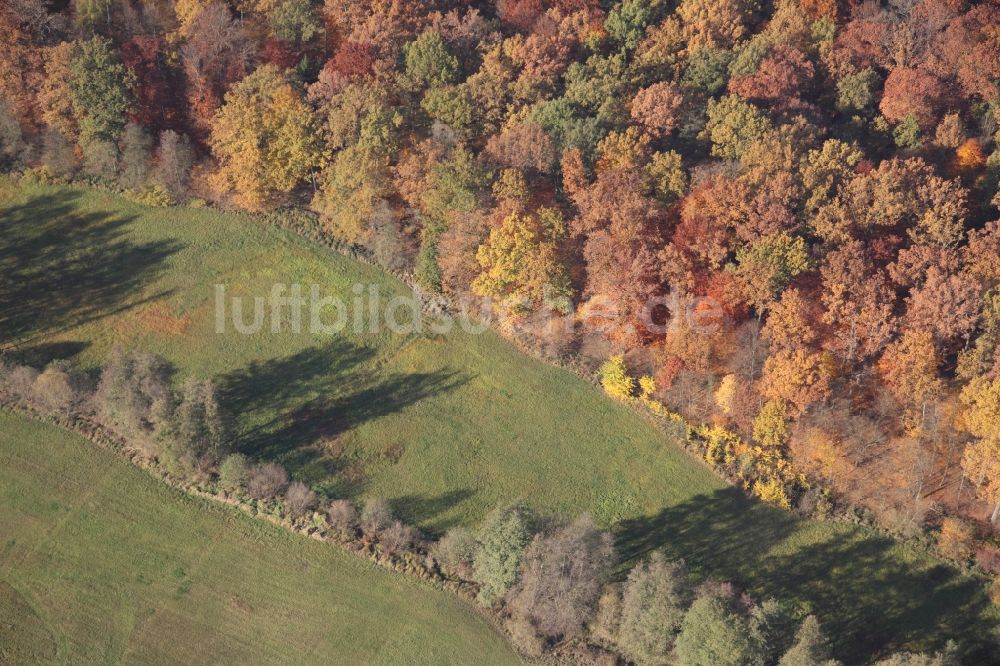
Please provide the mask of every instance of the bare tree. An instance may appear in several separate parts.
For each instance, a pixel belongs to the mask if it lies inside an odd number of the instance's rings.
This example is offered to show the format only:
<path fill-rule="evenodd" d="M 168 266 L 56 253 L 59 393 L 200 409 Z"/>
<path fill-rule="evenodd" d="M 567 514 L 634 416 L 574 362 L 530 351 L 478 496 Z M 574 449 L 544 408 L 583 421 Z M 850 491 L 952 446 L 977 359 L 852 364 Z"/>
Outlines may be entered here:
<path fill-rule="evenodd" d="M 289 485 L 284 497 L 284 505 L 290 515 L 294 517 L 302 517 L 315 508 L 317 501 L 316 493 L 310 489 L 307 485 L 300 481 L 294 481 Z"/>
<path fill-rule="evenodd" d="M 536 536 L 525 552 L 519 585 L 512 591 L 510 603 L 514 612 L 530 620 L 542 635 L 551 638 L 569 638 L 579 636 L 593 615 L 604 583 L 615 561 L 615 552 L 610 534 L 597 529 L 589 516 L 584 515 L 571 524 L 556 530 L 552 534 Z"/>
<path fill-rule="evenodd" d="M 253 499 L 272 499 L 278 496 L 288 486 L 288 474 L 281 465 L 274 463 L 265 463 L 255 466 L 250 472 L 247 484 L 247 492 Z"/>

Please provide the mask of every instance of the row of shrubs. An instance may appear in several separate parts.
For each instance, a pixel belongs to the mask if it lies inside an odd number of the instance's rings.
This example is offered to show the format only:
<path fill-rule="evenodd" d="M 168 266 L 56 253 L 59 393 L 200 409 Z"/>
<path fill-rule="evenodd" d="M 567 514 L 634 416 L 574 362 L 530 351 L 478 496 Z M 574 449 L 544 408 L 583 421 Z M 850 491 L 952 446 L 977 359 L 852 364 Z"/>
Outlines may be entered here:
<path fill-rule="evenodd" d="M 214 494 L 284 520 L 293 527 L 347 545 L 395 568 L 410 571 L 469 592 L 504 623 L 514 644 L 527 656 L 596 664 L 677 664 L 684 666 L 728 664 L 796 666 L 834 665 L 829 646 L 814 616 L 798 622 L 787 608 L 773 600 L 757 602 L 727 583 L 694 581 L 682 561 L 672 561 L 657 551 L 631 569 L 623 580 L 614 580 L 622 567 L 610 534 L 598 528 L 587 515 L 569 523 L 536 517 L 521 502 L 500 506 L 488 515 L 477 531 L 454 528 L 435 541 L 395 517 L 386 499 L 369 499 L 360 509 L 347 499 L 323 498 L 275 462 L 256 462 L 232 450 L 229 419 L 222 413 L 211 381 L 186 380 L 177 391 L 169 364 L 153 354 L 116 351 L 96 379 L 60 360 L 39 371 L 28 366 L 0 363 L 0 395 L 5 402 L 57 417 L 66 424 L 94 421 L 171 479 L 203 493 Z M 953 648 L 936 655 L 897 655 L 879 664 L 945 666 L 958 662 Z"/>

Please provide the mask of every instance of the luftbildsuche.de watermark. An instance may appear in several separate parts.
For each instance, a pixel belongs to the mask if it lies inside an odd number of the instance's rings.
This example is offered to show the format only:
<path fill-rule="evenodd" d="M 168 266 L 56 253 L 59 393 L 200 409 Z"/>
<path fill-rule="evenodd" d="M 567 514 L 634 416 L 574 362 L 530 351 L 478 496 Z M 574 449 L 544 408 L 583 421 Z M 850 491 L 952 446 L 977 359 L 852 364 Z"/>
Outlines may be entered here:
<path fill-rule="evenodd" d="M 543 299 L 543 307 L 531 308 L 528 303 L 512 301 L 497 302 L 488 298 L 470 299 L 452 299 L 448 314 L 426 314 L 424 300 L 417 292 L 387 294 L 377 283 L 355 283 L 346 295 L 342 293 L 325 293 L 319 284 L 275 283 L 265 295 L 236 295 L 228 293 L 226 285 L 216 284 L 214 288 L 215 331 L 219 334 L 255 335 L 265 333 L 280 334 L 336 335 L 346 332 L 360 334 L 386 331 L 402 335 L 425 333 L 445 334 L 457 328 L 469 334 L 480 334 L 490 329 L 495 319 L 533 310 L 535 319 L 542 319 L 540 328 L 554 333 L 561 327 L 594 324 L 598 327 L 621 318 L 614 300 L 598 296 L 588 299 L 586 308 L 575 310 L 572 302 L 564 297 Z M 637 321 L 628 325 L 641 327 L 649 334 L 664 334 L 681 316 L 692 332 L 707 334 L 716 333 L 725 317 L 722 308 L 714 299 L 707 297 L 682 297 L 672 293 L 651 298 L 638 309 Z"/>

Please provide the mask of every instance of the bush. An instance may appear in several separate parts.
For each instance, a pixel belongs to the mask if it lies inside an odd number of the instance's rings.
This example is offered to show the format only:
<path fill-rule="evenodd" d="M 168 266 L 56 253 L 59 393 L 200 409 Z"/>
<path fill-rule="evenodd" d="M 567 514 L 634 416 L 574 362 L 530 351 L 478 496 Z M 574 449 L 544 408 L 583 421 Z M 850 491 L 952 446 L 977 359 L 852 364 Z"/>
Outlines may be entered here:
<path fill-rule="evenodd" d="M 948 517 L 943 520 L 940 532 L 938 536 L 938 549 L 944 557 L 964 563 L 971 557 L 974 534 L 973 527 L 958 518 Z"/>
<path fill-rule="evenodd" d="M 288 474 L 281 465 L 274 463 L 266 463 L 255 466 L 250 472 L 247 483 L 247 491 L 251 498 L 260 500 L 273 499 L 279 495 L 288 486 Z"/>
<path fill-rule="evenodd" d="M 608 646 L 616 645 L 621 624 L 622 606 L 622 596 L 619 584 L 611 584 L 606 587 L 598 601 L 595 617 L 591 625 L 591 636 L 596 643 Z"/>
<path fill-rule="evenodd" d="M 74 373 L 68 363 L 63 361 L 58 361 L 51 364 L 36 378 L 31 391 L 32 402 L 41 409 L 48 412 L 69 412 L 75 407 L 79 400 L 82 392 L 82 383 L 78 375 Z"/>
<path fill-rule="evenodd" d="M 288 487 L 285 493 L 284 500 L 284 504 L 285 508 L 290 515 L 297 518 L 305 515 L 314 509 L 317 503 L 317 494 L 301 481 L 294 481 Z"/>
<path fill-rule="evenodd" d="M 34 385 L 40 373 L 36 370 L 28 366 L 15 366 L 6 374 L 5 383 L 5 388 L 17 399 L 28 402 L 31 398 Z"/>
<path fill-rule="evenodd" d="M 779 447 L 787 441 L 789 435 L 789 431 L 786 410 L 784 402 L 780 400 L 768 400 L 761 409 L 754 421 L 753 428 L 753 438 L 763 447 Z"/>
<path fill-rule="evenodd" d="M 183 386 L 181 398 L 171 420 L 171 433 L 178 449 L 199 458 L 206 457 L 216 461 L 221 456 L 225 442 L 224 421 L 217 401 L 215 385 L 210 381 L 203 381 L 188 379 Z"/>
<path fill-rule="evenodd" d="M 601 366 L 599 374 L 601 384 L 607 394 L 620 399 L 630 398 L 635 389 L 635 380 L 629 376 L 622 355 L 612 357 Z"/>
<path fill-rule="evenodd" d="M 541 657 L 545 648 L 545 642 L 529 619 L 516 615 L 507 620 L 506 625 L 511 641 L 518 651 L 530 657 L 535 658 Z"/>
<path fill-rule="evenodd" d="M 157 443 L 169 428 L 173 410 L 174 397 L 170 388 L 171 369 L 167 361 L 156 355 L 142 352 L 125 353 L 120 349 L 115 349 L 102 372 L 95 396 L 99 420 L 121 436 L 154 453 L 158 452 Z"/>
<path fill-rule="evenodd" d="M 345 534 L 349 533 L 356 529 L 358 522 L 357 510 L 349 500 L 334 500 L 327 509 L 327 521 L 330 527 Z"/>
<path fill-rule="evenodd" d="M 397 520 L 392 522 L 389 526 L 382 530 L 379 536 L 379 542 L 383 551 L 386 555 L 390 555 L 409 550 L 419 541 L 419 533 L 417 529 Z"/>
<path fill-rule="evenodd" d="M 431 550 L 431 554 L 445 573 L 467 580 L 472 578 L 472 564 L 478 544 L 472 534 L 463 528 L 453 528 L 434 544 Z"/>
<path fill-rule="evenodd" d="M 389 504 L 385 499 L 379 498 L 372 498 L 366 502 L 361 514 L 361 525 L 365 533 L 371 536 L 380 536 L 381 532 L 387 528 L 392 524 L 393 518 L 391 508 Z"/>
<path fill-rule="evenodd" d="M 126 191 L 125 196 L 130 200 L 139 204 L 151 207 L 169 207 L 176 204 L 176 200 L 165 187 L 159 184 L 151 184 L 140 188 Z"/>
<path fill-rule="evenodd" d="M 1000 576 L 994 577 L 994 579 L 988 590 L 989 597 L 992 603 L 1000 608 Z"/>
<path fill-rule="evenodd" d="M 232 492 L 242 491 L 245 487 L 247 483 L 250 469 L 248 459 L 242 454 L 237 453 L 227 456 L 223 461 L 219 471 L 219 482 L 221 487 L 226 490 Z"/>

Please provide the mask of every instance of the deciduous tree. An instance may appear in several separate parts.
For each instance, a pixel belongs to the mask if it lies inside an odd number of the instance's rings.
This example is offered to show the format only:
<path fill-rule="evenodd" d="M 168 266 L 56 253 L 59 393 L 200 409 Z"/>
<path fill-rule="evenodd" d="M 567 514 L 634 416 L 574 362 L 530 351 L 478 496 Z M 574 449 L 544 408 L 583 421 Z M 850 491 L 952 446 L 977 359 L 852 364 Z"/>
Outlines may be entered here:
<path fill-rule="evenodd" d="M 226 93 L 226 102 L 213 119 L 210 145 L 220 165 L 219 179 L 223 187 L 234 191 L 241 205 L 253 209 L 262 208 L 276 193 L 288 193 L 306 178 L 319 161 L 320 147 L 317 136 L 317 124 L 311 109 L 302 99 L 300 95 L 273 65 L 264 65 Z"/>

